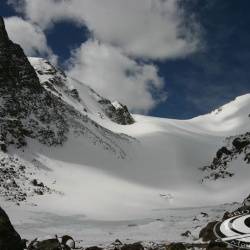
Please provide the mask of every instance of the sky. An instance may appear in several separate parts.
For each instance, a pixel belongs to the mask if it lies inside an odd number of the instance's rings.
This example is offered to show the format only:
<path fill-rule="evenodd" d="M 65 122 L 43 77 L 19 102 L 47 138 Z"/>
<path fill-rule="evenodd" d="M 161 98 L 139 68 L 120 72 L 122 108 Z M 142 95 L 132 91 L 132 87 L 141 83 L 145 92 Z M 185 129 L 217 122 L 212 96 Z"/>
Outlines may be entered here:
<path fill-rule="evenodd" d="M 46 57 L 59 67 L 63 68 L 69 75 L 89 85 L 102 95 L 112 100 L 117 99 L 128 106 L 133 112 L 163 117 L 179 119 L 187 119 L 207 113 L 232 100 L 236 97 L 250 92 L 250 29 L 250 1 L 244 0 L 95 0 L 0 0 L 0 14 L 4 17 L 7 30 L 11 39 L 22 46 L 27 56 L 33 56 Z"/>

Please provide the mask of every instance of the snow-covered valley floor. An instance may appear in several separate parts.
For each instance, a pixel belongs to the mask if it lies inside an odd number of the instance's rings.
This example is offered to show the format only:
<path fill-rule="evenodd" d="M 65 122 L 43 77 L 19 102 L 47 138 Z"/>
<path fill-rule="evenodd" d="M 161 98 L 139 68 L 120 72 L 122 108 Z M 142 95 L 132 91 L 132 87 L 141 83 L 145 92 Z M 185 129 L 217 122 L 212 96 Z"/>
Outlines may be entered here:
<path fill-rule="evenodd" d="M 37 237 L 46 238 L 49 236 L 71 234 L 78 242 L 82 247 L 97 245 L 106 246 L 118 239 L 125 243 L 132 243 L 137 241 L 154 242 L 199 242 L 198 237 L 200 231 L 208 222 L 221 219 L 225 211 L 231 211 L 240 205 L 236 204 L 226 204 L 214 206 L 187 208 L 163 209 L 158 209 L 152 210 L 149 217 L 136 220 L 93 220 L 89 219 L 83 215 L 73 215 L 65 216 L 52 213 L 37 212 L 35 208 L 26 209 L 9 206 L 5 207 L 17 230 L 24 238 L 33 239 Z M 192 234 L 188 237 L 182 236 L 182 234 L 189 230 Z"/>

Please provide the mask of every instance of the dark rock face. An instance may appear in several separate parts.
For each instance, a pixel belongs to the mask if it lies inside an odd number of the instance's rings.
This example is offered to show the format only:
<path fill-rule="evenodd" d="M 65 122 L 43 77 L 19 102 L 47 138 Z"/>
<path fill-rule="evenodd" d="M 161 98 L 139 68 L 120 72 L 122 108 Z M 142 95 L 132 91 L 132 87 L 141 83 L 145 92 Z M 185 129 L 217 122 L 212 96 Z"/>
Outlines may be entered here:
<path fill-rule="evenodd" d="M 205 242 L 212 241 L 210 240 L 215 240 L 217 239 L 215 235 L 214 234 L 213 229 L 217 222 L 218 221 L 212 221 L 214 222 L 210 222 L 200 231 L 199 238 L 200 238 Z"/>
<path fill-rule="evenodd" d="M 0 34 L 0 113 L 0 139 L 7 146 L 11 144 L 21 147 L 26 145 L 26 137 L 36 138 L 43 143 L 50 145 L 55 144 L 60 144 L 64 142 L 66 138 L 65 134 L 68 130 L 65 119 L 62 114 L 65 106 L 59 105 L 60 100 L 48 94 L 41 85 L 34 69 L 30 64 L 21 47 L 9 40 L 4 27 L 3 19 L 1 17 Z"/>
<path fill-rule="evenodd" d="M 0 206 L 0 249 L 3 250 L 23 250 L 24 248 L 24 244 L 20 236 L 15 230 L 12 225 L 8 217 L 8 216 L 2 208 Z"/>

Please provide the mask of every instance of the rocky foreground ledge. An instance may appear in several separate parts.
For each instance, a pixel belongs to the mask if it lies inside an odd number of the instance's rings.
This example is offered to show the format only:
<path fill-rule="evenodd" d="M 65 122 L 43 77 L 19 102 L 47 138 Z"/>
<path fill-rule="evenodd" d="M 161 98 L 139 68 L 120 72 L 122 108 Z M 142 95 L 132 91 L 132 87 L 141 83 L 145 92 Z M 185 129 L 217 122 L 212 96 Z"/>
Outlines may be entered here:
<path fill-rule="evenodd" d="M 225 243 L 219 241 L 214 234 L 214 225 L 219 221 L 211 221 L 201 229 L 199 236 L 199 242 L 190 243 L 180 242 L 168 242 L 166 238 L 166 242 L 137 242 L 130 244 L 126 244 L 122 243 L 118 238 L 111 244 L 104 247 L 95 246 L 84 248 L 80 246 L 82 241 L 77 242 L 70 235 L 58 236 L 56 235 L 50 239 L 40 240 L 37 238 L 33 240 L 29 241 L 21 238 L 12 225 L 8 216 L 4 210 L 0 206 L 0 250 L 69 250 L 73 249 L 88 250 L 189 250 L 197 250 L 201 249 L 212 250 L 237 249 L 229 246 Z M 237 210 L 233 211 L 227 211 L 221 219 L 222 221 L 230 217 L 230 214 L 248 210 L 250 212 L 250 196 L 245 199 L 243 203 Z"/>

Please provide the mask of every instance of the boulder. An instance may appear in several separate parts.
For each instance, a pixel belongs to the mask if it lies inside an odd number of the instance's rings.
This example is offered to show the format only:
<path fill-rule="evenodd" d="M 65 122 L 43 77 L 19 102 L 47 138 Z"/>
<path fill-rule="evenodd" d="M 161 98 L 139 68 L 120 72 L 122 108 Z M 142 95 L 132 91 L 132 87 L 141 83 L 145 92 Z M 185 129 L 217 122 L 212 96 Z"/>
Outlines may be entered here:
<path fill-rule="evenodd" d="M 124 244 L 118 239 L 116 239 L 112 244 L 114 246 L 116 247 L 114 248 L 119 248 Z"/>
<path fill-rule="evenodd" d="M 65 235 L 63 236 L 62 237 L 61 244 L 65 246 L 67 246 L 73 249 L 75 249 L 75 243 L 74 239 L 70 236 L 69 235 Z"/>
<path fill-rule="evenodd" d="M 206 250 L 224 250 L 228 249 L 227 246 L 227 244 L 223 242 L 211 241 L 206 248 Z"/>
<path fill-rule="evenodd" d="M 191 234 L 191 233 L 188 229 L 187 231 L 181 234 L 181 236 L 185 237 L 189 237 Z"/>
<path fill-rule="evenodd" d="M 28 247 L 28 250 L 60 250 L 62 249 L 59 241 L 57 240 L 59 239 L 49 239 L 41 241 L 36 241 L 36 240 L 31 243 Z"/>
<path fill-rule="evenodd" d="M 121 250 L 144 250 L 144 248 L 140 242 L 135 242 L 137 243 L 130 244 L 126 244 L 121 247 Z"/>

